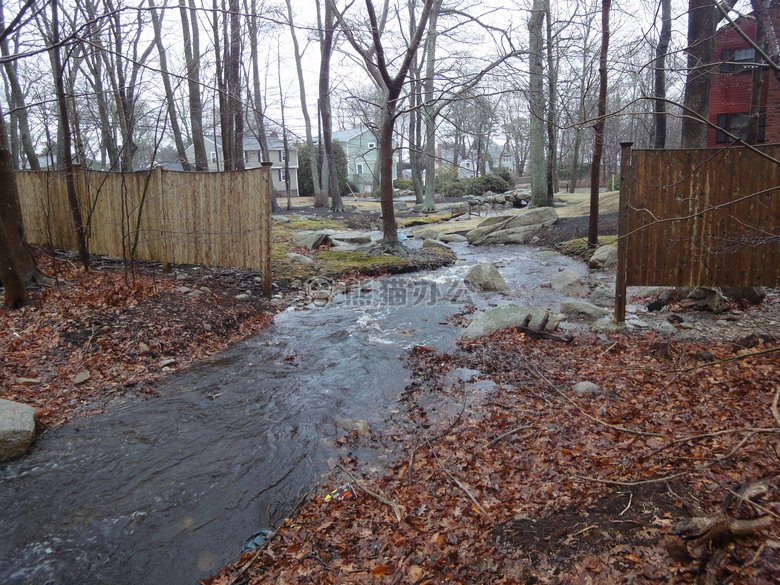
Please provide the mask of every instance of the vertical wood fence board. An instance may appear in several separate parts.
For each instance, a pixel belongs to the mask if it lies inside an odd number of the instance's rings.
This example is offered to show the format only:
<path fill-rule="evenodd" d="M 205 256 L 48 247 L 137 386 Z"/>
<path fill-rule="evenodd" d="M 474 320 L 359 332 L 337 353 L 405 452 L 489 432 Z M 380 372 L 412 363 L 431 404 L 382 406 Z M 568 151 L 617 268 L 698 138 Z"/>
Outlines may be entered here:
<path fill-rule="evenodd" d="M 224 173 L 176 172 L 158 169 L 123 174 L 77 169 L 77 194 L 85 220 L 89 217 L 88 245 L 91 252 L 125 258 L 137 236 L 138 243 L 135 257 L 139 259 L 248 268 L 263 271 L 266 264 L 265 254 L 271 251 L 262 247 L 262 236 L 270 232 L 270 203 L 267 177 L 269 169 L 254 169 Z M 64 171 L 32 172 L 18 172 L 20 199 L 28 240 L 31 244 L 52 245 L 56 248 L 76 250 L 76 242 L 67 197 Z"/>
<path fill-rule="evenodd" d="M 691 286 L 777 286 L 780 282 L 780 265 L 776 260 L 780 247 L 780 166 L 745 148 L 730 148 L 720 150 L 710 149 L 662 151 L 632 151 L 631 158 L 632 188 L 626 190 L 626 202 L 621 201 L 621 213 L 628 213 L 620 228 L 621 244 L 626 247 L 626 285 Z M 780 158 L 780 144 L 759 148 L 774 158 Z M 737 201 L 741 198 L 769 188 L 770 192 Z"/>

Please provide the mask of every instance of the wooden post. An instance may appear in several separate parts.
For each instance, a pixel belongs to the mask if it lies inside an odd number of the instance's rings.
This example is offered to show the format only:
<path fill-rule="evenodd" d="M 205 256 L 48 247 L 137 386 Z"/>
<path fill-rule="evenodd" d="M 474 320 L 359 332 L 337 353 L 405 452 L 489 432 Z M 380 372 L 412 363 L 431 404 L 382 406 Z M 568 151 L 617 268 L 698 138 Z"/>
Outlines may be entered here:
<path fill-rule="evenodd" d="M 265 161 L 261 163 L 264 174 L 265 196 L 266 206 L 261 220 L 264 224 L 261 228 L 261 262 L 263 267 L 262 272 L 262 280 L 264 296 L 269 299 L 272 297 L 271 274 L 271 218 L 272 202 L 271 198 L 275 196 L 272 183 L 271 170 L 273 162 L 269 161 Z"/>
<path fill-rule="evenodd" d="M 627 260 L 627 231 L 630 196 L 630 189 L 633 184 L 632 167 L 632 150 L 633 142 L 622 142 L 621 147 L 621 173 L 618 222 L 618 253 L 616 273 L 615 308 L 614 320 L 619 323 L 625 321 L 626 305 L 626 282 Z"/>

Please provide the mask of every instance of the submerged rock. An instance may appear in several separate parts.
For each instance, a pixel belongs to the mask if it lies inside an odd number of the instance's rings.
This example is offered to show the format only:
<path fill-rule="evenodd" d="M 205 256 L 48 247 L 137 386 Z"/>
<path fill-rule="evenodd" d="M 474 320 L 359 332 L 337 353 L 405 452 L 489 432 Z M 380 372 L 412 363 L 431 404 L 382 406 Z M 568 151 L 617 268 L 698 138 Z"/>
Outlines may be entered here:
<path fill-rule="evenodd" d="M 508 292 L 510 289 L 506 282 L 499 272 L 496 266 L 491 263 L 480 263 L 471 269 L 464 279 L 465 283 L 470 284 L 481 290 L 489 291 Z"/>

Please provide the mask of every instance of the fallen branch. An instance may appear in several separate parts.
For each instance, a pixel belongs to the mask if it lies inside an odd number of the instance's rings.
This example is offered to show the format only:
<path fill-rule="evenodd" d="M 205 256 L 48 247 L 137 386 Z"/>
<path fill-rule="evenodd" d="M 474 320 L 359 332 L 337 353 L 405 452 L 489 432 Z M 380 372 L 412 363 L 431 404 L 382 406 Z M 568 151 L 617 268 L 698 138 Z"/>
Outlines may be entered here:
<path fill-rule="evenodd" d="M 510 430 L 498 436 L 486 444 L 482 449 L 488 448 L 506 437 L 518 432 L 529 429 L 534 428 L 534 425 L 521 425 Z"/>
<path fill-rule="evenodd" d="M 573 475 L 573 477 L 587 481 L 588 481 L 612 485 L 616 485 L 630 487 L 652 483 L 665 482 L 682 476 L 686 474 L 685 471 L 667 476 L 645 480 L 631 481 L 627 481 L 609 480 L 585 476 Z"/>
<path fill-rule="evenodd" d="M 557 387 L 540 372 L 534 368 L 530 364 L 526 364 L 527 369 L 533 374 L 545 382 L 562 397 L 573 405 L 585 416 L 593 421 L 610 428 L 623 432 L 642 436 L 665 437 L 665 435 L 658 433 L 633 430 L 608 423 L 597 418 L 589 414 Z"/>
<path fill-rule="evenodd" d="M 680 443 L 708 438 L 711 438 L 727 434 L 739 433 L 743 432 L 753 434 L 770 433 L 768 434 L 780 433 L 780 428 L 760 428 L 742 427 L 744 428 L 727 429 L 699 435 L 693 435 L 673 440 L 663 446 L 658 448 L 649 454 L 652 456 L 673 446 Z"/>
<path fill-rule="evenodd" d="M 760 351 L 731 357 L 723 359 L 700 364 L 687 368 L 676 370 L 661 370 L 641 366 L 631 367 L 626 366 L 624 369 L 632 371 L 648 371 L 660 374 L 670 374 L 677 375 L 690 373 L 700 369 L 724 364 L 749 358 L 774 353 L 780 351 L 780 346 Z"/>
<path fill-rule="evenodd" d="M 383 496 L 374 492 L 367 488 L 359 482 L 349 470 L 339 465 L 338 467 L 349 476 L 352 483 L 364 492 L 392 509 L 399 523 L 400 523 L 402 519 L 399 504 L 386 498 Z"/>
<path fill-rule="evenodd" d="M 537 326 L 533 327 L 530 326 L 530 322 L 532 318 L 532 314 L 528 314 L 521 325 L 516 326 L 516 329 L 534 338 L 545 338 L 563 342 L 566 343 L 571 343 L 574 339 L 573 335 L 568 333 L 560 334 L 550 332 L 545 329 L 549 321 L 549 314 L 545 314 L 542 320 Z"/>
<path fill-rule="evenodd" d="M 779 385 L 774 396 L 771 408 L 772 413 L 779 427 L 780 427 L 780 413 L 778 410 L 778 398 L 780 398 L 780 387 Z"/>
<path fill-rule="evenodd" d="M 489 517 L 488 513 L 465 486 L 446 469 L 433 448 L 433 446 L 426 436 L 426 441 L 428 444 L 431 451 L 439 465 L 446 475 L 466 494 L 482 514 Z"/>

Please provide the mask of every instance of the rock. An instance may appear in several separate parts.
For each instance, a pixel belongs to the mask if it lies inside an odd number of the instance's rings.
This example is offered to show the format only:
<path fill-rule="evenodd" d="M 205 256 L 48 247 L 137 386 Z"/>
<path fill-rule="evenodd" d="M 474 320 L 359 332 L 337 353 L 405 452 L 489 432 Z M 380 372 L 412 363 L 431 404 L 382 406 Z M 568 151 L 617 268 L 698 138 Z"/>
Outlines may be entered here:
<path fill-rule="evenodd" d="M 572 387 L 573 390 L 579 397 L 594 396 L 604 393 L 601 387 L 591 382 L 587 381 L 583 381 L 576 384 Z"/>
<path fill-rule="evenodd" d="M 610 319 L 608 320 L 600 320 L 593 323 L 590 327 L 592 331 L 599 333 L 607 333 L 620 332 L 626 330 L 626 323 L 621 323 L 615 322 Z"/>
<path fill-rule="evenodd" d="M 237 295 L 235 297 L 236 300 L 247 300 L 251 297 L 248 294 L 244 293 Z"/>
<path fill-rule="evenodd" d="M 139 348 L 139 352 L 142 354 L 146 354 L 150 352 L 150 348 L 147 344 L 143 342 L 139 342 L 138 346 Z"/>
<path fill-rule="evenodd" d="M 205 294 L 212 294 L 212 292 L 210 288 L 203 286 L 198 288 L 199 291 Z"/>
<path fill-rule="evenodd" d="M 666 321 L 661 321 L 663 322 L 657 323 L 652 325 L 652 329 L 660 333 L 669 335 L 677 333 L 676 327 L 670 323 Z"/>
<path fill-rule="evenodd" d="M 170 358 L 169 359 L 165 359 L 160 362 L 159 365 L 160 368 L 164 368 L 172 365 L 176 363 L 176 359 Z"/>
<path fill-rule="evenodd" d="M 393 204 L 394 210 L 397 212 L 402 212 L 407 210 L 407 202 L 403 201 L 398 201 Z"/>
<path fill-rule="evenodd" d="M 561 315 L 552 314 L 548 309 L 539 309 L 527 308 L 511 304 L 491 309 L 475 317 L 461 336 L 461 340 L 470 341 L 504 327 L 521 325 L 528 314 L 532 315 L 530 326 L 539 325 L 545 314 L 550 316 L 546 330 L 554 330 L 562 319 Z"/>
<path fill-rule="evenodd" d="M 351 432 L 355 431 L 362 436 L 370 436 L 370 427 L 366 421 L 359 419 L 350 419 L 346 418 L 344 419 L 334 419 L 334 424 L 339 428 L 351 433 Z"/>
<path fill-rule="evenodd" d="M 187 296 L 192 297 L 199 297 L 205 294 L 207 294 L 200 290 L 194 290 L 188 293 L 187 292 Z"/>
<path fill-rule="evenodd" d="M 272 215 L 272 219 L 277 222 L 280 223 L 289 223 L 290 221 L 289 217 L 284 216 Z"/>
<path fill-rule="evenodd" d="M 553 273 L 550 278 L 550 282 L 551 288 L 569 296 L 586 296 L 586 289 L 582 282 L 580 275 L 571 270 L 566 269 Z"/>
<path fill-rule="evenodd" d="M 362 232 L 354 231 L 339 231 L 341 232 L 336 232 L 329 235 L 330 240 L 335 243 L 337 241 L 347 244 L 358 245 L 369 244 L 371 243 L 371 239 L 370 235 Z"/>
<path fill-rule="evenodd" d="M 444 235 L 443 233 L 437 230 L 433 229 L 427 229 L 420 232 L 415 233 L 414 236 L 415 239 L 431 239 L 435 240 L 442 241 L 441 239 Z"/>
<path fill-rule="evenodd" d="M 597 248 L 588 263 L 589 267 L 592 269 L 597 269 L 608 268 L 616 264 L 618 252 L 617 248 L 611 245 L 607 245 Z"/>
<path fill-rule="evenodd" d="M 665 287 L 651 286 L 645 286 L 641 287 L 628 287 L 627 292 L 627 298 L 635 297 L 651 297 L 660 294 L 667 289 Z"/>
<path fill-rule="evenodd" d="M 479 375 L 482 373 L 478 370 L 467 368 L 462 367 L 451 371 L 448 377 L 466 382 L 470 382 L 474 377 Z"/>
<path fill-rule="evenodd" d="M 605 287 L 597 287 L 591 294 L 589 298 L 591 303 L 601 307 L 614 308 L 615 304 L 615 293 L 614 289 L 609 289 Z"/>
<path fill-rule="evenodd" d="M 766 296 L 766 287 L 723 287 L 722 291 L 724 295 L 735 301 L 743 301 L 753 305 L 760 305 Z"/>
<path fill-rule="evenodd" d="M 497 389 L 498 385 L 494 381 L 490 380 L 484 380 L 472 383 L 466 385 L 465 390 L 470 391 L 489 392 Z"/>
<path fill-rule="evenodd" d="M 443 242 L 433 239 L 425 239 L 423 242 L 422 249 L 428 249 L 441 250 L 451 252 L 451 247 Z"/>
<path fill-rule="evenodd" d="M 184 294 L 190 293 L 194 290 L 190 288 L 185 286 L 181 286 L 183 287 L 178 287 L 176 290 L 181 293 Z"/>
<path fill-rule="evenodd" d="M 649 323 L 640 319 L 633 318 L 626 321 L 626 325 L 633 327 L 644 329 L 649 327 Z"/>
<path fill-rule="evenodd" d="M 608 316 L 610 312 L 602 308 L 590 303 L 582 301 L 565 301 L 561 303 L 561 312 L 566 315 L 574 318 L 589 321 L 594 321 L 604 317 Z"/>
<path fill-rule="evenodd" d="M 35 435 L 35 409 L 31 406 L 3 399 L 0 399 L 0 462 L 24 453 L 33 442 Z"/>
<path fill-rule="evenodd" d="M 706 310 L 715 313 L 721 313 L 724 308 L 724 299 L 721 289 L 714 287 L 697 287 L 690 292 L 687 297 L 683 299 L 682 304 L 683 306 L 699 310 Z"/>
<path fill-rule="evenodd" d="M 687 322 L 683 322 L 679 324 L 679 328 L 681 329 L 688 330 L 692 330 L 696 328 L 694 324 Z"/>
<path fill-rule="evenodd" d="M 294 262 L 297 262 L 305 264 L 314 264 L 314 260 L 307 256 L 300 254 L 291 252 L 286 254 L 287 258 Z"/>
<path fill-rule="evenodd" d="M 25 378 L 21 377 L 16 379 L 16 383 L 21 385 L 28 386 L 36 385 L 41 383 L 41 378 Z"/>
<path fill-rule="evenodd" d="M 88 381 L 91 377 L 90 371 L 83 370 L 76 374 L 76 375 L 73 379 L 73 385 L 80 385 Z"/>
<path fill-rule="evenodd" d="M 448 243 L 460 243 L 468 241 L 466 237 L 459 234 L 443 234 L 438 240 Z"/>
<path fill-rule="evenodd" d="M 301 247 L 306 247 L 310 249 L 315 249 L 327 243 L 328 238 L 332 233 L 336 233 L 335 230 L 326 230 L 312 231 L 306 230 L 297 233 L 293 236 L 292 241 L 293 245 Z"/>
<path fill-rule="evenodd" d="M 488 218 L 466 234 L 470 244 L 477 246 L 491 244 L 522 244 L 527 243 L 538 229 L 550 226 L 557 222 L 558 216 L 554 209 L 549 207 L 541 207 L 524 211 L 518 214 Z"/>
<path fill-rule="evenodd" d="M 652 301 L 646 305 L 649 312 L 654 312 L 659 311 L 669 303 L 671 299 L 673 291 L 671 289 L 667 289 L 656 295 Z"/>
<path fill-rule="evenodd" d="M 471 269 L 464 279 L 464 282 L 472 285 L 481 290 L 490 291 L 508 292 L 510 289 L 494 264 L 490 263 L 480 263 Z"/>

